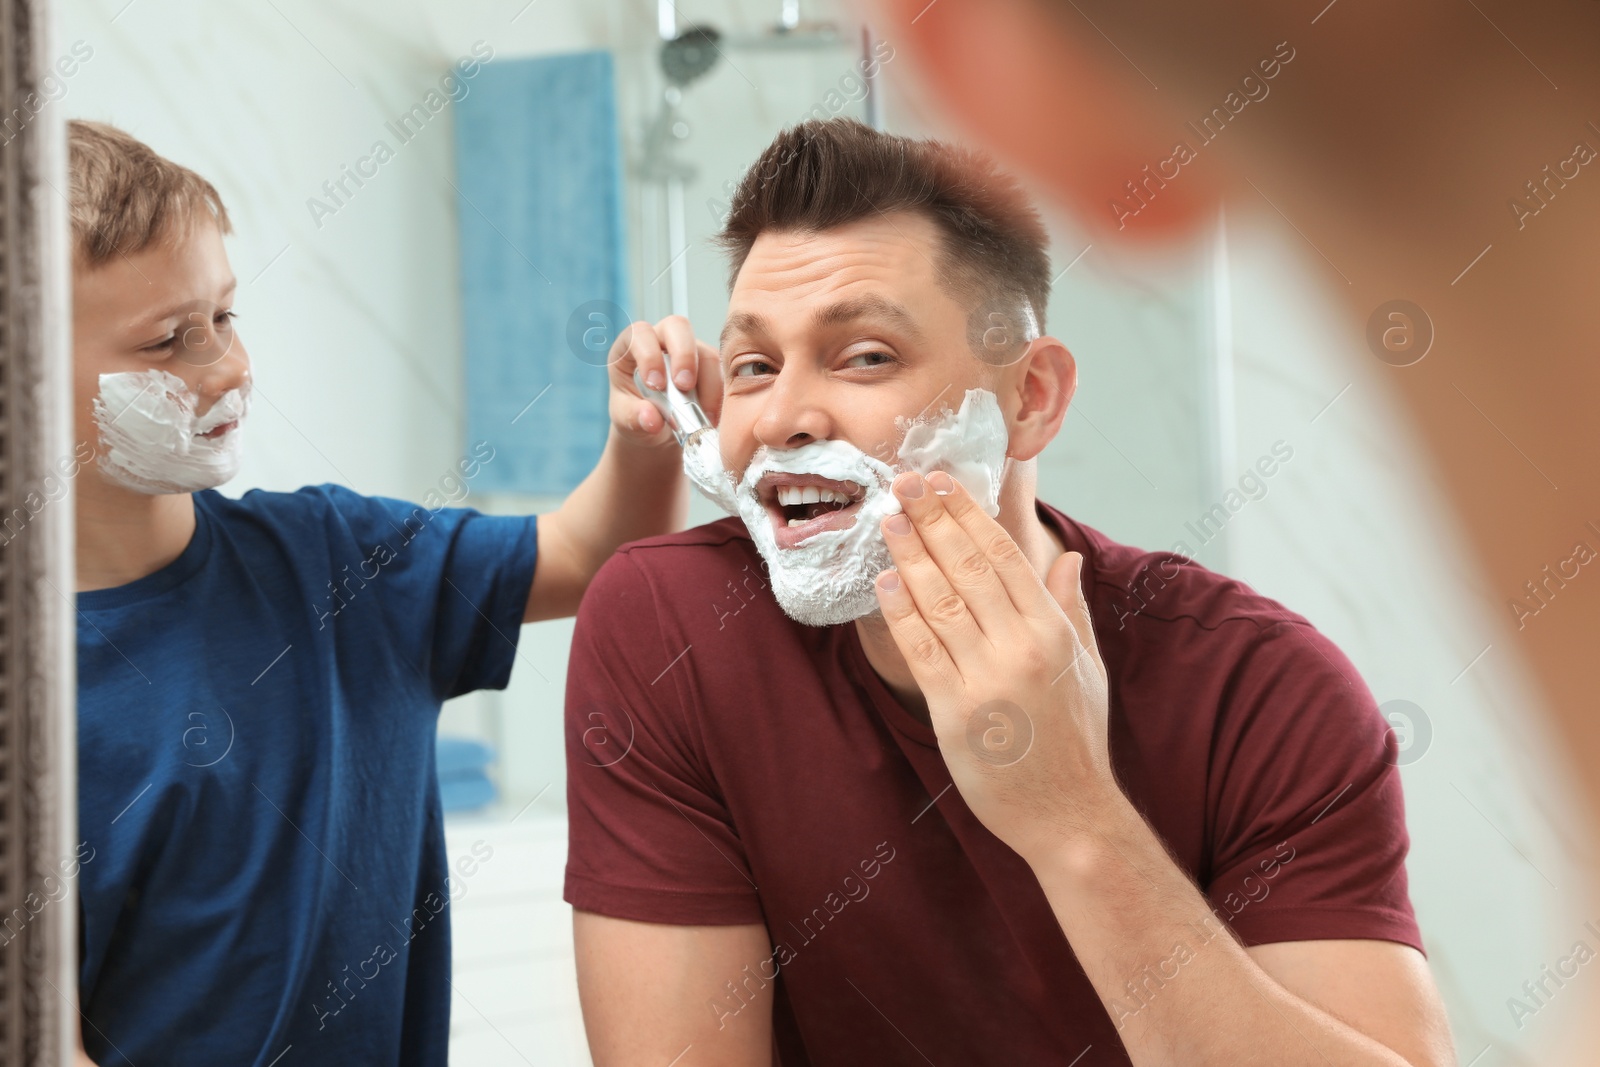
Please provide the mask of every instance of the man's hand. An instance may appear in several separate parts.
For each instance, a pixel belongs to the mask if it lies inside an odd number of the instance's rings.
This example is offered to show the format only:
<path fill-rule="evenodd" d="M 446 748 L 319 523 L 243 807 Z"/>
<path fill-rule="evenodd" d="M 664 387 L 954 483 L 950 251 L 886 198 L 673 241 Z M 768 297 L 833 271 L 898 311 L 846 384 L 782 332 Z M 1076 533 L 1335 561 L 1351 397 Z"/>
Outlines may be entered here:
<path fill-rule="evenodd" d="M 1079 581 L 1082 556 L 1071 551 L 1056 561 L 1043 583 L 1008 532 L 980 509 L 963 487 L 946 473 L 936 471 L 925 478 L 913 473 L 900 475 L 892 486 L 906 513 L 884 520 L 883 530 L 897 569 L 880 574 L 876 589 L 886 622 L 926 700 L 944 759 L 964 800 L 988 829 L 1028 861 L 1059 850 L 1064 838 L 1088 831 L 1096 815 L 1110 804 L 1125 803 L 1110 768 L 1107 738 L 1108 685 Z"/>
<path fill-rule="evenodd" d="M 639 394 L 632 377 L 637 367 L 649 387 L 664 390 L 668 373 L 681 391 L 696 398 L 714 423 L 720 414 L 722 391 L 718 350 L 696 339 L 686 317 L 670 316 L 653 325 L 641 320 L 630 324 L 617 336 L 607 357 L 610 383 L 610 414 L 615 427 L 629 443 L 664 445 L 674 440 L 661 413 L 654 403 Z"/>
<path fill-rule="evenodd" d="M 1107 737 L 1108 684 L 1080 587 L 1081 555 L 1068 551 L 1041 582 L 1015 541 L 946 474 L 897 477 L 894 488 L 907 513 L 884 520 L 885 536 L 897 569 L 880 575 L 877 588 L 885 619 L 923 695 L 954 783 L 975 815 L 1032 867 L 1067 939 L 1105 1004 L 1119 1001 L 1128 979 L 1216 920 L 1210 906 L 1117 786 L 1109 764 Z M 1446 1015 L 1420 955 L 1408 947 L 1381 941 L 1304 941 L 1245 948 L 1229 936 L 1195 947 L 1183 980 L 1167 983 L 1153 1007 L 1117 1028 L 1137 1067 L 1186 1063 L 1272 1064 L 1309 1062 L 1414 1067 L 1452 1063 Z"/>

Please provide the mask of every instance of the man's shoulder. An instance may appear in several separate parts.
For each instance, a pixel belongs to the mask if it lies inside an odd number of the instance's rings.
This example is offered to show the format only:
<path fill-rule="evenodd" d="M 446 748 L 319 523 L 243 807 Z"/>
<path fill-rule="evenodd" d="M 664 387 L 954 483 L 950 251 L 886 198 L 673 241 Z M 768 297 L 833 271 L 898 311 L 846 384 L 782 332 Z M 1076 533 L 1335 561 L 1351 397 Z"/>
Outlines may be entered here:
<path fill-rule="evenodd" d="M 604 569 L 619 571 L 632 578 L 614 576 L 614 580 L 646 581 L 653 586 L 684 587 L 704 586 L 705 581 L 739 573 L 747 567 L 759 574 L 762 570 L 762 561 L 741 519 L 729 517 L 677 532 L 651 537 L 623 544 Z"/>
<path fill-rule="evenodd" d="M 617 613 L 648 612 L 660 616 L 675 616 L 686 623 L 732 596 L 731 604 L 753 607 L 758 615 L 769 605 L 774 617 L 782 614 L 768 588 L 765 565 L 740 518 L 730 517 L 681 531 L 623 544 L 599 570 L 586 593 L 580 615 L 604 615 L 614 619 Z"/>
<path fill-rule="evenodd" d="M 754 546 L 744 522 L 738 517 L 731 516 L 676 532 L 654 536 L 626 543 L 618 550 L 623 553 L 637 553 L 643 556 L 655 556 L 660 553 L 669 554 L 658 558 L 670 558 L 671 553 L 686 552 L 698 555 L 706 549 L 716 550 L 740 541 L 753 553 Z"/>
<path fill-rule="evenodd" d="M 1216 572 L 1177 550 L 1153 551 L 1117 541 L 1045 504 L 1058 520 L 1058 531 L 1064 532 L 1068 549 L 1082 551 L 1087 559 L 1085 593 L 1098 631 L 1124 631 L 1136 624 L 1148 631 L 1191 632 L 1197 636 L 1235 630 L 1264 633 L 1286 624 L 1310 625 L 1306 619 L 1238 579 Z"/>

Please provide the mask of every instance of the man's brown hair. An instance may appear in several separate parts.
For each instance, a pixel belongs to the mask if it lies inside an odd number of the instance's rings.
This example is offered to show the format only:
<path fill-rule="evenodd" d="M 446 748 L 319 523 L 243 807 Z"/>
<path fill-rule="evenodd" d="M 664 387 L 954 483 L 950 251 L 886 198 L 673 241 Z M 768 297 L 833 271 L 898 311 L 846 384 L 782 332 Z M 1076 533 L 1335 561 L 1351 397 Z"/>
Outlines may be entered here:
<path fill-rule="evenodd" d="M 900 211 L 918 212 L 934 222 L 941 237 L 939 275 L 948 292 L 974 310 L 985 307 L 1006 311 L 1008 320 L 1025 298 L 1039 331 L 1043 331 L 1050 281 L 1047 231 L 1020 184 L 983 152 L 932 139 L 915 139 L 881 132 L 852 119 L 809 120 L 782 131 L 745 173 L 735 191 L 724 227 L 714 240 L 731 256 L 730 288 L 759 234 L 767 230 L 817 233 L 876 215 Z"/>
<path fill-rule="evenodd" d="M 181 238 L 196 219 L 210 217 L 224 234 L 232 232 L 228 216 L 215 186 L 191 170 L 161 156 L 144 143 L 110 124 L 73 120 L 68 123 L 70 186 L 70 215 L 76 268 L 95 268 L 117 255 L 137 253 L 160 241 Z"/>

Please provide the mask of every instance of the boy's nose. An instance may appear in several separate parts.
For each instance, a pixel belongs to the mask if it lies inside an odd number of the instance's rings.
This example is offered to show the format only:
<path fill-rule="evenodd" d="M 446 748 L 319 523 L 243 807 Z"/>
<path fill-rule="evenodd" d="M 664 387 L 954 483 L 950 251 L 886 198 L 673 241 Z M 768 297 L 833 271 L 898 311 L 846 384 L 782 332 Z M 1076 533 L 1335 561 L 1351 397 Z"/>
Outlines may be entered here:
<path fill-rule="evenodd" d="M 203 369 L 195 387 L 202 401 L 200 415 L 221 396 L 232 390 L 246 387 L 251 378 L 248 355 L 241 340 L 235 336 L 226 354 Z"/>

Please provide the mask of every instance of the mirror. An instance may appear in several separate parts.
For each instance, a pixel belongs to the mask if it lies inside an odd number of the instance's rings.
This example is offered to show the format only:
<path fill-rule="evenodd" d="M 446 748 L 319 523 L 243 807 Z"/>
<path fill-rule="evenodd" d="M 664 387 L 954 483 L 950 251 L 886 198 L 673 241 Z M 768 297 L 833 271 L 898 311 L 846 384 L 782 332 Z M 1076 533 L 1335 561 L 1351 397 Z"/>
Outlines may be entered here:
<path fill-rule="evenodd" d="M 622 323 L 682 313 L 714 347 L 729 309 L 728 259 L 714 244 L 741 178 L 780 129 L 806 119 L 852 118 L 897 135 L 960 136 L 920 93 L 904 47 L 842 2 L 735 0 L 696 4 L 501 0 L 200 5 L 172 0 L 58 0 L 54 51 L 66 61 L 52 107 L 64 117 L 111 123 L 212 182 L 228 209 L 238 331 L 253 355 L 253 395 L 241 467 L 222 495 L 333 484 L 367 496 L 514 516 L 554 510 L 598 457 L 607 426 L 605 354 Z M 1578 880 L 1573 809 L 1545 736 L 1521 711 L 1533 698 L 1526 668 L 1492 636 L 1500 603 L 1474 574 L 1415 436 L 1327 293 L 1339 269 L 1267 200 L 1222 211 L 1188 242 L 1159 249 L 1105 243 L 1035 189 L 1050 235 L 1048 328 L 1076 357 L 1079 387 L 1059 433 L 1038 460 L 1038 496 L 1118 543 L 1188 556 L 1300 614 L 1344 652 L 1393 730 L 1405 797 L 1410 895 L 1463 1064 L 1531 1061 L 1555 1025 L 1507 1007 L 1522 980 L 1564 954 L 1583 917 L 1566 892 Z M 571 910 L 562 898 L 568 827 L 564 701 L 572 619 L 532 622 L 517 640 L 508 685 L 449 699 L 438 719 L 450 930 L 449 1055 L 464 1064 L 588 1064 L 575 972 Z M 194 794 L 172 793 L 141 822 L 138 774 L 119 784 L 139 832 L 153 835 L 193 804 L 286 809 L 251 778 L 266 734 L 231 710 L 186 720 L 142 757 L 194 768 Z M 281 1007 L 333 1028 L 357 1015 L 387 962 L 378 950 L 302 990 Z M 329 647 L 270 648 L 267 641 L 226 667 L 244 695 L 285 656 L 330 655 Z M 133 848 L 114 804 L 79 837 L 113 858 Z M 361 599 L 335 566 L 335 584 L 313 596 L 318 621 Z M 371 808 L 372 839 L 342 843 L 377 871 L 386 814 Z M 196 990 L 195 1019 L 233 1009 L 219 990 Z M 218 918 L 213 945 L 171 944 L 171 952 L 216 952 L 234 929 Z M 310 776 L 303 788 L 352 789 L 350 804 L 366 804 L 364 787 Z M 373 915 L 376 942 L 383 940 L 412 917 Z M 224 951 L 263 958 L 284 946 L 239 942 Z M 724 518 L 697 495 L 690 526 Z M 625 755 L 632 738 L 610 733 L 598 740 Z M 169 855 L 152 835 L 141 863 Z M 111 932 L 94 930 L 90 950 L 105 953 Z"/>

